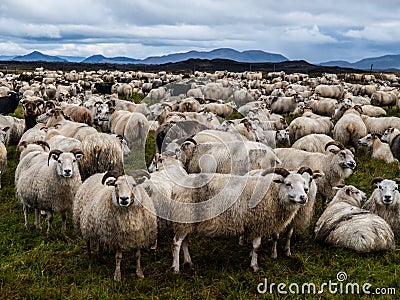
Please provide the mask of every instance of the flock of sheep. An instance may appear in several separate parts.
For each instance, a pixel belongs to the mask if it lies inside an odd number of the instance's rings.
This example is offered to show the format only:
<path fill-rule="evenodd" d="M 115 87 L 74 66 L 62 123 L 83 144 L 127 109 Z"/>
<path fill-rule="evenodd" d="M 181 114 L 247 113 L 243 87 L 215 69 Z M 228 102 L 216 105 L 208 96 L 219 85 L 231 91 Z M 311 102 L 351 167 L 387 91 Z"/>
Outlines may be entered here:
<path fill-rule="evenodd" d="M 141 265 L 141 248 L 157 248 L 157 239 L 172 237 L 172 270 L 180 272 L 180 251 L 182 247 L 184 263 L 192 265 L 187 236 L 192 233 L 212 238 L 235 237 L 239 243 L 251 242 L 250 265 L 255 272 L 259 269 L 257 253 L 263 238 L 273 240 L 271 258 L 277 258 L 277 245 L 280 235 L 286 234 L 285 255 L 291 256 L 291 238 L 294 232 L 304 231 L 312 223 L 318 194 L 322 199 L 324 211 L 316 223 L 315 238 L 317 242 L 364 252 L 395 249 L 395 235 L 400 234 L 400 197 L 397 178 L 375 178 L 371 183 L 377 187 L 367 201 L 365 193 L 353 186 L 343 184 L 357 166 L 355 156 L 359 147 L 366 147 L 371 158 L 391 163 L 400 160 L 400 117 L 386 117 L 385 107 L 400 109 L 399 78 L 392 74 L 371 75 L 361 74 L 348 74 L 339 79 L 334 73 L 312 78 L 305 74 L 245 72 L 239 73 L 220 71 L 213 73 L 196 72 L 191 75 L 175 75 L 164 72 L 155 73 L 110 71 L 72 72 L 52 71 L 39 69 L 21 74 L 0 74 L 0 176 L 6 169 L 8 144 L 18 145 L 20 157 L 15 173 L 16 197 L 22 204 L 26 229 L 30 229 L 29 208 L 35 211 L 35 228 L 41 229 L 41 214 L 47 214 L 47 232 L 52 231 L 53 213 L 61 213 L 63 232 L 67 227 L 67 213 L 72 212 L 74 229 L 86 242 L 89 256 L 92 242 L 101 250 L 116 251 L 115 280 L 121 280 L 122 252 L 136 250 L 136 275 L 144 277 Z M 156 153 L 149 166 L 130 168 L 123 162 L 134 153 L 145 153 L 146 140 L 150 132 L 155 133 Z M 24 119 L 7 116 L 19 103 L 23 103 Z M 125 100 L 138 93 L 146 96 L 140 104 Z M 236 109 L 244 118 L 230 120 L 230 116 Z M 298 116 L 287 125 L 286 116 Z"/>

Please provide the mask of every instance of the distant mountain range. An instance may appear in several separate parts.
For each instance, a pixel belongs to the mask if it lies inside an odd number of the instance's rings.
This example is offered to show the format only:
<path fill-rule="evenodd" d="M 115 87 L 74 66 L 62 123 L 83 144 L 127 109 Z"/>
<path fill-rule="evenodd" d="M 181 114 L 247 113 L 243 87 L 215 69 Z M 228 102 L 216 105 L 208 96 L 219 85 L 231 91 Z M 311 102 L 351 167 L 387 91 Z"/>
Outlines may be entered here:
<path fill-rule="evenodd" d="M 53 62 L 91 63 L 94 64 L 133 64 L 160 65 L 170 63 L 182 62 L 191 59 L 204 59 L 208 60 L 219 59 L 225 59 L 238 62 L 247 63 L 261 63 L 268 62 L 275 63 L 289 61 L 286 57 L 280 54 L 270 53 L 260 50 L 250 50 L 241 52 L 228 48 L 221 48 L 209 51 L 192 51 L 181 53 L 176 53 L 160 56 L 153 56 L 143 59 L 138 59 L 127 57 L 106 57 L 99 54 L 88 57 L 74 56 L 52 56 L 44 54 L 38 51 L 34 51 L 28 54 L 20 56 L 4 56 L 0 55 L 0 61 L 21 61 L 30 62 L 34 61 Z M 348 68 L 364 70 L 370 70 L 372 64 L 373 70 L 400 70 L 400 54 L 398 55 L 388 55 L 377 57 L 366 58 L 353 63 L 346 61 L 331 61 L 320 63 L 320 66 Z"/>
<path fill-rule="evenodd" d="M 366 70 L 370 70 L 372 65 L 372 70 L 383 70 L 396 69 L 400 69 L 400 54 L 398 55 L 386 55 L 378 57 L 365 58 L 356 62 L 352 63 L 345 61 L 332 61 L 320 63 L 320 65 L 325 66 L 335 66 L 349 68 L 359 69 Z"/>
<path fill-rule="evenodd" d="M 106 57 L 99 54 L 88 57 L 70 56 L 54 56 L 46 55 L 38 51 L 34 51 L 28 54 L 20 56 L 0 56 L 0 60 L 29 61 L 62 62 L 102 63 L 127 64 L 161 64 L 178 62 L 190 59 L 226 59 L 241 62 L 253 63 L 264 62 L 279 62 L 288 61 L 288 59 L 282 55 L 267 52 L 259 50 L 250 50 L 241 52 L 228 48 L 221 48 L 210 51 L 191 51 L 183 53 L 175 53 L 162 56 L 154 56 L 143 59 L 138 59 L 126 57 Z"/>

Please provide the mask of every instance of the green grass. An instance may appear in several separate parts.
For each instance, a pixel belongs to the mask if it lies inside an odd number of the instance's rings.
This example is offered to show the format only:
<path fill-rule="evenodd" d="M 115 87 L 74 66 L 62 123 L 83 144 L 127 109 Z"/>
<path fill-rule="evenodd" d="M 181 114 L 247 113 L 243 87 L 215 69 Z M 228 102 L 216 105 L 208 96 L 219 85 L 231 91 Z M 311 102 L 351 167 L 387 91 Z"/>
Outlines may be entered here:
<path fill-rule="evenodd" d="M 347 272 L 348 278 L 346 282 L 362 284 L 369 283 L 374 287 L 389 287 L 400 288 L 400 277 L 398 265 L 400 260 L 400 247 L 393 251 L 368 254 L 357 254 L 350 250 L 325 247 L 313 242 L 312 227 L 305 233 L 295 236 L 292 243 L 292 257 L 286 258 L 283 254 L 284 239 L 279 243 L 277 260 L 270 260 L 270 243 L 264 240 L 259 253 L 260 272 L 254 274 L 249 267 L 249 260 L 250 245 L 239 246 L 237 239 L 209 239 L 193 236 L 189 237 L 190 248 L 195 269 L 183 267 L 180 275 L 172 274 L 169 270 L 171 263 L 171 234 L 166 234 L 160 238 L 159 249 L 155 252 L 148 250 L 143 252 L 142 264 L 146 278 L 138 279 L 135 275 L 135 266 L 133 253 L 124 253 L 122 268 L 122 283 L 113 282 L 113 274 L 115 266 L 114 253 L 106 253 L 98 259 L 96 252 L 90 260 L 85 256 L 85 242 L 74 232 L 70 214 L 68 218 L 68 231 L 64 234 L 60 233 L 61 219 L 59 215 L 55 216 L 54 229 L 50 235 L 46 236 L 45 232 L 36 230 L 26 231 L 24 225 L 22 206 L 15 198 L 14 181 L 14 173 L 19 155 L 15 151 L 15 146 L 9 146 L 8 151 L 8 167 L 2 179 L 3 187 L 0 193 L 0 299 L 226 299 L 255 299 L 261 297 L 257 292 L 257 285 L 266 279 L 270 282 L 289 284 L 313 283 L 319 286 L 330 281 L 337 282 L 336 276 L 339 271 Z M 370 195 L 371 191 L 370 182 L 376 175 L 388 178 L 400 177 L 400 172 L 396 164 L 389 165 L 379 161 L 373 161 L 364 156 L 361 148 L 356 158 L 358 165 L 353 175 L 345 181 L 360 188 Z M 321 295 L 313 295 L 306 298 L 321 299 L 354 299 L 355 295 L 333 295 L 326 292 Z M 154 135 L 150 134 L 146 146 L 146 162 L 148 163 L 154 150 Z M 294 294 L 279 295 L 275 286 L 273 294 L 264 294 L 266 299 L 295 299 Z M 320 202 L 318 202 L 316 214 L 321 214 L 322 210 Z M 375 299 L 370 295 L 363 295 L 360 299 Z M 30 212 L 30 221 L 33 225 L 33 212 Z"/>

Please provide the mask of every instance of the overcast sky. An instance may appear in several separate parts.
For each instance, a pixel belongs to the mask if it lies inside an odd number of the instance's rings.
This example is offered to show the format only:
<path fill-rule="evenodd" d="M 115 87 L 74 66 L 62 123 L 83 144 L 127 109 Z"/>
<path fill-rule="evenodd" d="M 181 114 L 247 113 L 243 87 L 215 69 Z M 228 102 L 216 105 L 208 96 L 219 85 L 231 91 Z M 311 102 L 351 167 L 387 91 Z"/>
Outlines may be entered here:
<path fill-rule="evenodd" d="M 287 0 L 226 0 L 179 0 L 173 1 L 151 0 L 66 0 L 0 0 L 0 55 L 15 55 L 26 54 L 35 50 L 51 55 L 89 56 L 95 54 L 102 54 L 106 56 L 126 56 L 138 58 L 192 50 L 210 50 L 222 47 L 233 48 L 240 51 L 254 49 L 281 54 L 292 60 L 301 59 L 316 63 L 331 60 L 347 60 L 353 62 L 363 58 L 388 54 L 400 54 L 400 2 L 393 0 L 356 1 L 342 0 L 295 1 Z"/>

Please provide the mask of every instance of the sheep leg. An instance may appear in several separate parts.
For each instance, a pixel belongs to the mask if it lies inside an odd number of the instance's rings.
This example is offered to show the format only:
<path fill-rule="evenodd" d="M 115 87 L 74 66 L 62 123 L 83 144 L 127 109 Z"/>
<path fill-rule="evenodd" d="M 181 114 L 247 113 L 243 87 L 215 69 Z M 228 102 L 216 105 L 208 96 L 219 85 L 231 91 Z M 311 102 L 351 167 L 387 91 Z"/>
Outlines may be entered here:
<path fill-rule="evenodd" d="M 40 219 L 40 211 L 39 209 L 35 209 L 35 220 L 34 224 L 36 228 L 37 229 L 42 230 Z"/>
<path fill-rule="evenodd" d="M 143 272 L 141 268 L 141 253 L 139 248 L 136 252 L 136 275 L 140 278 L 144 278 L 144 276 Z"/>
<path fill-rule="evenodd" d="M 279 238 L 279 234 L 273 234 L 272 240 L 273 240 L 272 248 L 271 253 L 271 257 L 272 259 L 276 259 L 277 257 L 277 245 Z"/>
<path fill-rule="evenodd" d="M 189 239 L 185 238 L 182 243 L 182 247 L 184 258 L 184 264 L 188 264 L 191 269 L 193 267 L 193 263 L 189 252 L 188 245 L 188 240 Z"/>
<path fill-rule="evenodd" d="M 45 212 L 47 213 L 48 222 L 47 231 L 47 235 L 50 231 L 53 220 L 53 213 L 54 212 L 50 211 Z"/>
<path fill-rule="evenodd" d="M 91 256 L 91 251 L 90 244 L 90 240 L 89 238 L 86 242 L 86 248 L 87 256 L 90 260 Z"/>
<path fill-rule="evenodd" d="M 177 234 L 176 233 L 173 239 L 172 251 L 173 253 L 173 263 L 171 267 L 174 273 L 178 273 L 180 272 L 179 267 L 179 255 L 182 243 L 186 236 L 186 234 L 187 233 L 179 235 Z"/>
<path fill-rule="evenodd" d="M 121 272 L 120 267 L 122 259 L 122 251 L 117 249 L 115 257 L 116 259 L 116 267 L 114 275 L 114 280 L 117 281 L 121 281 Z"/>
<path fill-rule="evenodd" d="M 252 267 L 254 272 L 256 272 L 259 270 L 258 261 L 258 256 L 257 252 L 261 244 L 261 237 L 256 237 L 258 238 L 253 239 L 252 244 L 253 247 L 251 253 L 250 252 L 251 262 L 250 266 Z"/>
<path fill-rule="evenodd" d="M 23 204 L 23 211 L 24 215 L 25 225 L 26 230 L 30 230 L 30 228 L 28 216 L 28 206 L 25 204 Z"/>
<path fill-rule="evenodd" d="M 64 232 L 66 231 L 66 220 L 67 218 L 66 213 L 64 210 L 62 213 L 61 211 L 62 220 L 62 224 L 61 231 Z"/>
<path fill-rule="evenodd" d="M 291 238 L 293 234 L 293 229 L 294 231 L 293 227 L 290 227 L 290 228 L 287 233 L 287 239 L 285 247 L 285 255 L 287 256 L 291 256 L 291 251 L 290 247 L 291 243 Z"/>

